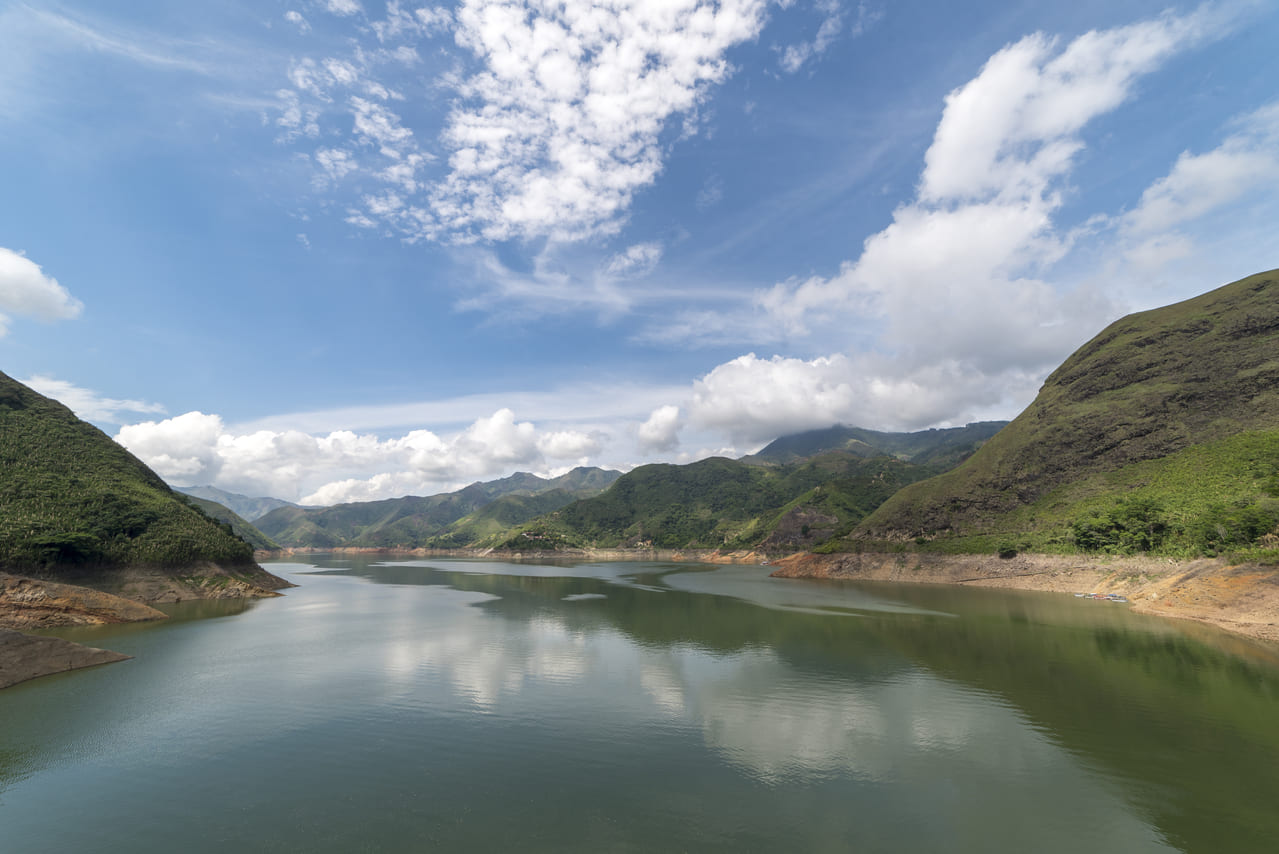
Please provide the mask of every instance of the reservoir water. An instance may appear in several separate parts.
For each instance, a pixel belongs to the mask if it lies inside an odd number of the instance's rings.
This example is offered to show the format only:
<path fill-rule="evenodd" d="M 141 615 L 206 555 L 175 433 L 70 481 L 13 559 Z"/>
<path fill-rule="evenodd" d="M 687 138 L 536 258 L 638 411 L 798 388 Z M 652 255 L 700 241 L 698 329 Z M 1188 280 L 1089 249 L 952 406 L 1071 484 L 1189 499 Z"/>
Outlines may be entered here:
<path fill-rule="evenodd" d="M 281 599 L 172 605 L 168 622 L 60 631 L 59 635 L 136 656 L 129 662 L 36 680 L 0 692 L 0 852 L 397 852 L 442 851 L 1273 852 L 1279 842 L 1279 649 L 1192 624 L 1143 618 L 1118 605 L 1056 594 L 769 579 L 765 567 L 638 563 L 534 564 L 325 556 L 266 566 L 299 585 Z"/>

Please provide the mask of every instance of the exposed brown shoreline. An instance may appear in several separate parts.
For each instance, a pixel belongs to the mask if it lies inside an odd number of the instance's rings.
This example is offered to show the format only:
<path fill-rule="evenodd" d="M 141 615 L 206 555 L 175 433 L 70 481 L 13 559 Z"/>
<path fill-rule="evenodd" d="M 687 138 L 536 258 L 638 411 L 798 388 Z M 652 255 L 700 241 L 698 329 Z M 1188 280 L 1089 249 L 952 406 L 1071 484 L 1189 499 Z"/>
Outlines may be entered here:
<path fill-rule="evenodd" d="M 824 578 L 967 585 L 1071 593 L 1118 593 L 1129 599 L 1135 612 L 1207 623 L 1237 634 L 1279 643 L 1279 568 L 1230 563 L 1221 558 L 1184 561 L 1144 557 L 1057 555 L 1020 555 L 1006 560 L 993 555 L 883 554 L 878 553 L 819 555 L 802 553 L 775 561 L 775 578 Z"/>
<path fill-rule="evenodd" d="M 95 625 L 165 619 L 167 615 L 145 603 L 166 603 L 196 599 L 256 598 L 280 595 L 273 590 L 292 585 L 256 566 L 227 568 L 207 563 L 176 571 L 145 567 L 114 569 L 108 573 L 88 571 L 71 572 L 68 579 L 84 583 L 76 584 L 0 572 L 0 688 L 45 675 L 129 658 L 114 652 L 92 648 L 55 638 L 19 634 L 26 631 L 64 626 Z"/>

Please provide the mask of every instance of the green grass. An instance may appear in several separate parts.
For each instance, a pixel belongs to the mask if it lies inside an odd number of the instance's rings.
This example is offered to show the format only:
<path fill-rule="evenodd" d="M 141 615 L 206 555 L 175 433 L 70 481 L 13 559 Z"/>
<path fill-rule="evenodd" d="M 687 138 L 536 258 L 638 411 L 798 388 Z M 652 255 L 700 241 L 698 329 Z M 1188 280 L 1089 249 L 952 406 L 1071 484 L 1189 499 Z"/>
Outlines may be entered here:
<path fill-rule="evenodd" d="M 1074 353 L 1049 378 L 1031 406 L 962 465 L 948 473 L 903 489 L 863 522 L 852 536 L 868 541 L 911 541 L 922 536 L 929 550 L 993 551 L 1002 546 L 1049 552 L 1077 551 L 1082 545 L 1119 552 L 1138 550 L 1178 556 L 1219 552 L 1264 556 L 1270 547 L 1258 531 L 1272 511 L 1267 492 L 1279 419 L 1279 285 L 1275 273 L 1265 273 L 1228 285 L 1191 300 L 1120 319 Z M 1142 536 L 1132 502 L 1144 502 L 1153 528 Z"/>

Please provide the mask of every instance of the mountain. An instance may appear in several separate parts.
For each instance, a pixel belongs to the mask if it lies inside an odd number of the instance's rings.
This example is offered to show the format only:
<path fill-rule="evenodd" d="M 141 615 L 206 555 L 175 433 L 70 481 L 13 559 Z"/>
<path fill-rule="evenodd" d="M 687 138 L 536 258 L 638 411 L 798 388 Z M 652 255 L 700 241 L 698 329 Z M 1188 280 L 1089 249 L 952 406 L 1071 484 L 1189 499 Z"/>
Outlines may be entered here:
<path fill-rule="evenodd" d="M 172 487 L 177 492 L 214 502 L 230 510 L 248 522 L 253 522 L 275 509 L 282 507 L 295 507 L 300 506 L 281 499 L 269 497 L 252 497 L 230 492 L 211 486 Z"/>
<path fill-rule="evenodd" d="M 277 508 L 256 521 L 257 528 L 283 546 L 321 548 L 348 547 L 412 548 L 424 546 L 454 523 L 505 496 L 535 496 L 559 490 L 566 493 L 570 500 L 600 492 L 619 477 L 621 473 L 592 467 L 579 467 L 557 478 L 547 479 L 527 473 L 518 473 L 499 480 L 472 484 L 456 492 L 426 497 L 408 497 L 369 502 L 360 502 L 310 509 L 293 507 Z"/>
<path fill-rule="evenodd" d="M 713 457 L 685 465 L 655 464 L 640 467 L 622 476 L 603 494 L 574 502 L 491 539 L 470 543 L 516 550 L 570 548 L 760 548 L 772 551 L 791 551 L 809 547 L 848 531 L 901 486 L 929 477 L 942 469 L 937 465 L 922 465 L 884 454 L 864 457 L 859 453 L 839 449 L 778 465 Z"/>
<path fill-rule="evenodd" d="M 229 525 L 235 534 L 246 541 L 256 550 L 279 550 L 279 545 L 265 535 L 252 524 L 229 508 L 215 501 L 184 493 L 191 502 L 211 518 Z"/>
<path fill-rule="evenodd" d="M 865 547 L 872 542 L 913 540 L 925 549 L 1150 552 L 1174 555 L 1215 554 L 1218 550 L 1269 549 L 1279 558 L 1279 270 L 1246 278 L 1184 302 L 1120 318 L 1073 354 L 1047 380 L 1033 403 L 959 468 L 901 490 L 864 521 L 843 548 Z"/>
<path fill-rule="evenodd" d="M 169 576 L 195 578 L 214 572 L 259 587 L 277 587 L 284 584 L 254 564 L 252 546 L 173 491 L 149 468 L 101 431 L 76 417 L 68 408 L 0 373 L 0 571 L 49 577 L 71 576 L 108 585 L 114 575 L 128 568 L 149 567 Z"/>
<path fill-rule="evenodd" d="M 826 452 L 841 451 L 867 458 L 886 455 L 921 464 L 934 464 L 949 467 L 966 458 L 1009 423 L 1005 421 L 973 422 L 964 427 L 927 430 L 907 433 L 883 432 L 843 425 L 782 436 L 754 455 L 741 458 L 747 462 L 782 464 L 810 458 Z"/>

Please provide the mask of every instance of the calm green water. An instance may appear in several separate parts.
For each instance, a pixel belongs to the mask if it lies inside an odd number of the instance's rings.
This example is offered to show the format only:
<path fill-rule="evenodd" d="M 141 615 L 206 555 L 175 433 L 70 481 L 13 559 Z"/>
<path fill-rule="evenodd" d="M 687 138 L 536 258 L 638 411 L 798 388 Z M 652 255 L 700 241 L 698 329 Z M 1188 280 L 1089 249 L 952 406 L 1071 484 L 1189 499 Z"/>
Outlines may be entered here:
<path fill-rule="evenodd" d="M 135 655 L 131 662 L 37 680 L 0 692 L 0 852 L 216 851 L 601 851 L 1273 852 L 1279 834 L 1279 650 L 1194 626 L 1134 617 L 1122 606 L 1057 595 L 773 580 L 764 568 L 617 563 L 544 566 L 441 560 L 388 563 L 327 557 L 269 567 L 301 585 L 283 598 L 249 604 L 176 606 L 167 623 L 62 632 L 63 636 Z"/>

